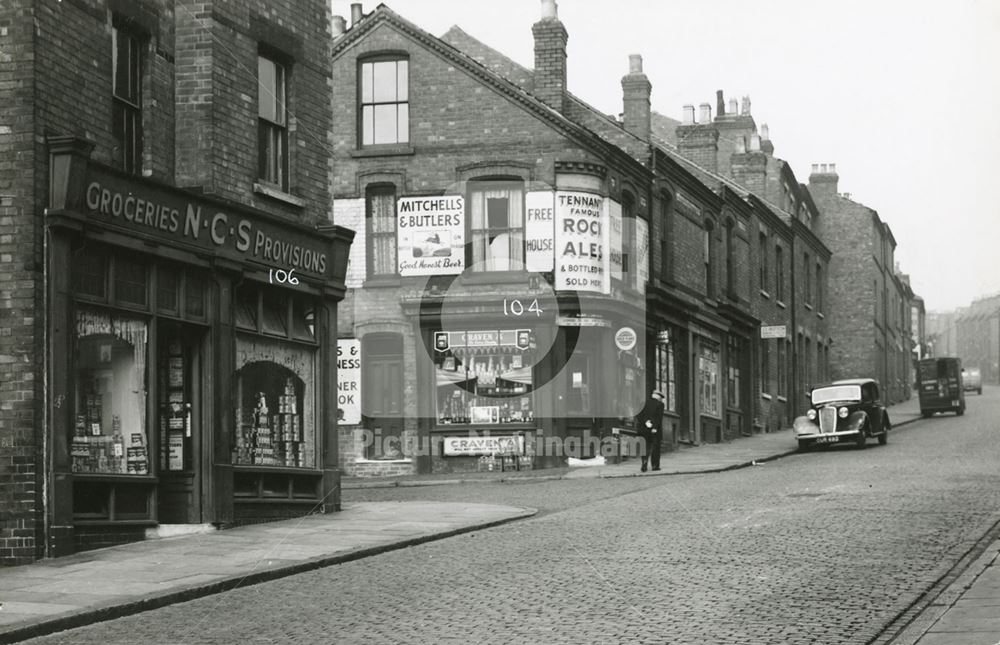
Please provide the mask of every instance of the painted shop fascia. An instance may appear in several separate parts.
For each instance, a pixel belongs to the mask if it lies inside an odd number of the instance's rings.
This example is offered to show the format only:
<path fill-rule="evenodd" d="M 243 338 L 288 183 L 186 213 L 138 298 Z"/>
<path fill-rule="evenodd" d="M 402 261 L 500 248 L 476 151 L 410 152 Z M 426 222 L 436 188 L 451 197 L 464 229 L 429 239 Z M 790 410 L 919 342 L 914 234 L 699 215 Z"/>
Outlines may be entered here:
<path fill-rule="evenodd" d="M 126 174 L 90 160 L 91 144 L 73 137 L 49 137 L 49 206 L 45 209 L 47 342 L 47 443 L 51 466 L 46 493 L 47 554 L 57 556 L 88 547 L 89 540 L 111 535 L 116 540 L 141 539 L 143 530 L 162 524 L 214 524 L 223 526 L 340 508 L 340 477 L 336 456 L 336 397 L 337 305 L 347 292 L 344 282 L 353 231 L 334 225 L 313 228 L 244 206 Z"/>

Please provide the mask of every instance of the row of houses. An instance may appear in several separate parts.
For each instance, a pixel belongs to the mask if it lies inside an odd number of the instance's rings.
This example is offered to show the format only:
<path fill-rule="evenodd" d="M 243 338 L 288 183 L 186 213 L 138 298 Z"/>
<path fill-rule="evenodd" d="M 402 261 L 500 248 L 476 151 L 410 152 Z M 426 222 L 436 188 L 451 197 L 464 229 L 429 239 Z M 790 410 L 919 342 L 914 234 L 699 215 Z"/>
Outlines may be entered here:
<path fill-rule="evenodd" d="M 892 232 L 876 212 L 839 193 L 833 164 L 817 165 L 802 184 L 751 115 L 749 100 L 686 108 L 680 123 L 652 111 L 652 89 L 639 55 L 623 61 L 622 116 L 605 115 L 571 93 L 566 84 L 568 34 L 552 0 L 544 0 L 534 25 L 535 65 L 526 69 L 455 27 L 437 38 L 383 5 L 368 13 L 353 4 L 349 25 L 322 0 L 296 2 L 128 0 L 13 0 L 0 6 L 0 562 L 8 565 L 142 538 L 162 524 L 227 526 L 340 508 L 340 476 L 471 470 L 485 453 L 518 452 L 518 465 L 542 466 L 601 451 L 655 388 L 665 393 L 670 444 L 716 442 L 784 427 L 801 408 L 810 385 L 841 377 L 876 375 L 891 402 L 907 396 L 911 290 L 894 266 Z"/>
<path fill-rule="evenodd" d="M 927 314 L 927 343 L 931 356 L 955 356 L 961 358 L 965 368 L 979 368 L 984 383 L 1000 383 L 1000 294 L 977 298 L 967 306 L 951 311 L 935 311 Z"/>

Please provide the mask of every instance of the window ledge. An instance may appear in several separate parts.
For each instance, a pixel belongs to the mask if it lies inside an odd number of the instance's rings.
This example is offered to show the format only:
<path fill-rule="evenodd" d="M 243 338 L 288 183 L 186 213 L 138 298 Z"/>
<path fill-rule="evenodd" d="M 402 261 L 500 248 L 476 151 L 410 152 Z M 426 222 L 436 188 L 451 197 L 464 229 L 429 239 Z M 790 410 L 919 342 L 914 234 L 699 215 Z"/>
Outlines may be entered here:
<path fill-rule="evenodd" d="M 353 462 L 356 464 L 409 464 L 414 462 L 411 458 L 395 459 L 372 459 L 358 458 Z"/>
<path fill-rule="evenodd" d="M 786 309 L 787 307 L 785 303 L 780 300 L 776 300 L 776 305 L 782 308 L 782 309 Z"/>
<path fill-rule="evenodd" d="M 469 271 L 461 275 L 461 280 L 463 284 L 483 284 L 506 283 L 508 284 L 526 282 L 529 275 L 526 271 L 518 269 L 509 271 L 483 271 L 481 272 Z"/>
<path fill-rule="evenodd" d="M 812 305 L 808 303 L 804 303 L 804 306 L 807 310 L 812 311 L 813 309 Z"/>
<path fill-rule="evenodd" d="M 816 312 L 816 315 L 821 319 L 825 319 L 825 318 L 824 314 L 820 312 Z"/>
<path fill-rule="evenodd" d="M 388 275 L 369 277 L 362 283 L 362 288 L 377 287 L 399 287 L 402 283 L 400 275 Z"/>
<path fill-rule="evenodd" d="M 772 396 L 771 395 L 767 393 L 761 392 L 760 394 L 761 398 L 768 400 L 772 400 Z"/>
<path fill-rule="evenodd" d="M 414 155 L 416 150 L 410 146 L 391 145 L 380 147 L 374 146 L 367 148 L 354 150 L 350 152 L 350 157 L 355 158 Z"/>
<path fill-rule="evenodd" d="M 759 293 L 760 293 L 761 296 L 765 298 L 769 298 L 771 297 L 769 293 L 765 290 L 761 289 Z"/>
<path fill-rule="evenodd" d="M 304 208 L 305 204 L 305 200 L 281 190 L 269 184 L 257 181 L 253 185 L 254 192 L 299 208 Z"/>
<path fill-rule="evenodd" d="M 779 395 L 778 397 L 777 395 L 777 400 L 781 402 L 787 402 L 787 397 Z"/>

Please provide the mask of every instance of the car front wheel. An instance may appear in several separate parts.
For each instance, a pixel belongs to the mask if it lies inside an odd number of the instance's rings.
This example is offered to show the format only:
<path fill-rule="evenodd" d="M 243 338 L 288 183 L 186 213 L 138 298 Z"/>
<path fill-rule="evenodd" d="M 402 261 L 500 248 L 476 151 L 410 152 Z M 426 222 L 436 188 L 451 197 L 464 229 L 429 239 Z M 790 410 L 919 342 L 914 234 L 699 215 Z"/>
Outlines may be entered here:
<path fill-rule="evenodd" d="M 866 428 L 862 428 L 859 432 L 854 446 L 858 449 L 863 449 L 866 447 L 867 437 L 866 432 Z"/>

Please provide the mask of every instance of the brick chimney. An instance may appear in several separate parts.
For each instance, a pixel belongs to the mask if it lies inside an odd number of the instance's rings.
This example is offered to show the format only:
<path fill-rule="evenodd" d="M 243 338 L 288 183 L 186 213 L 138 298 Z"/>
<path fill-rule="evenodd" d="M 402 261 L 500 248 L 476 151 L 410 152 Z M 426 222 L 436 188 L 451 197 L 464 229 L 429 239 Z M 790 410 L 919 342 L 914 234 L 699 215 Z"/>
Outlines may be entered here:
<path fill-rule="evenodd" d="M 836 164 L 812 164 L 808 187 L 811 194 L 817 202 L 825 201 L 837 196 L 839 176 L 836 171 Z"/>
<path fill-rule="evenodd" d="M 532 26 L 534 41 L 535 62 L 534 67 L 534 94 L 540 101 L 563 113 L 566 87 L 566 46 L 568 39 L 567 31 L 557 16 L 557 6 L 555 0 L 541 0 L 541 20 Z"/>
<path fill-rule="evenodd" d="M 643 72 L 641 55 L 635 54 L 629 56 L 629 73 L 623 77 L 621 81 L 623 93 L 624 115 L 624 129 L 645 141 L 649 140 L 651 125 L 651 111 L 650 107 L 651 83 Z"/>
<path fill-rule="evenodd" d="M 694 105 L 685 105 L 683 122 L 675 130 L 679 153 L 699 166 L 715 173 L 718 169 L 719 132 L 711 120 L 711 105 L 703 102 L 700 106 L 699 120 L 695 122 Z"/>
<path fill-rule="evenodd" d="M 769 156 L 773 156 L 774 146 L 769 137 L 769 128 L 766 123 L 761 125 L 760 130 L 760 137 L 761 141 L 760 145 L 760 149 Z"/>

